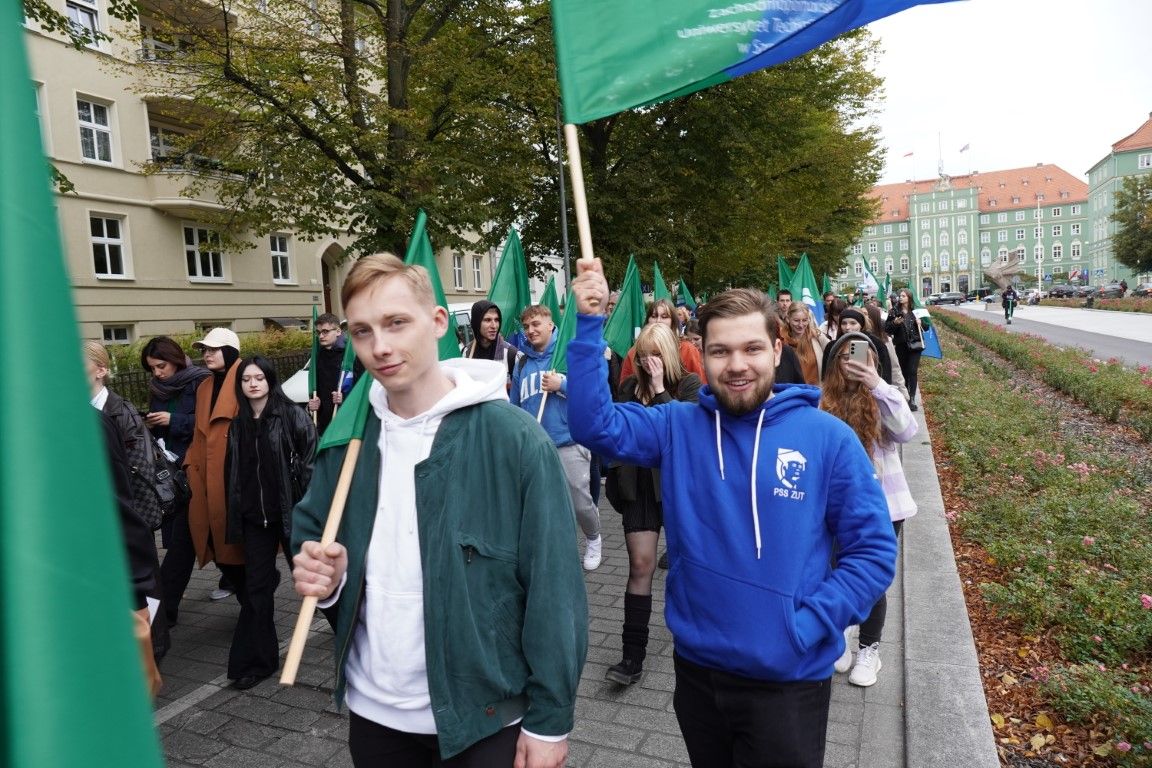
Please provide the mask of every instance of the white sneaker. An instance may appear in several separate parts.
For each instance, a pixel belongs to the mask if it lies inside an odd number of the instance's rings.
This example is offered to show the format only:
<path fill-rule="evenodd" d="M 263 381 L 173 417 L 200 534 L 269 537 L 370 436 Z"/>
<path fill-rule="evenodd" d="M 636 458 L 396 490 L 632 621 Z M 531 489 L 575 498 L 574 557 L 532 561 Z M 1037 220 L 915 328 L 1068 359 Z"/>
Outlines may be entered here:
<path fill-rule="evenodd" d="M 209 592 L 209 598 L 214 601 L 218 601 L 226 599 L 234 594 L 232 590 L 217 588 Z"/>
<path fill-rule="evenodd" d="M 594 539 L 588 539 L 583 561 L 583 566 L 584 570 L 591 571 L 596 569 L 600 566 L 602 559 L 602 537 L 598 536 Z"/>
<path fill-rule="evenodd" d="M 857 654 L 856 662 L 849 677 L 849 682 L 854 685 L 868 687 L 876 683 L 878 673 L 882 667 L 879 652 L 879 643 L 875 643 L 869 646 L 861 646 Z"/>
<path fill-rule="evenodd" d="M 845 646 L 844 651 L 834 664 L 835 672 L 840 673 L 848 672 L 851 668 L 853 663 L 853 653 L 852 649 L 854 645 L 852 634 L 853 627 L 849 627 L 844 630 Z"/>

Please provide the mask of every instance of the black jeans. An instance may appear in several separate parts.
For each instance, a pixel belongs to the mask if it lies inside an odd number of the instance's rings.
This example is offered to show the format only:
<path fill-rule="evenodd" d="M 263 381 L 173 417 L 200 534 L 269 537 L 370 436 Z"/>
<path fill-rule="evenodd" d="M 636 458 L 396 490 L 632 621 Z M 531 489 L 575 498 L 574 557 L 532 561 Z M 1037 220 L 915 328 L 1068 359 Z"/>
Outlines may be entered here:
<path fill-rule="evenodd" d="M 240 611 L 234 631 L 228 662 L 228 677 L 235 680 L 247 676 L 268 677 L 279 669 L 279 648 L 274 615 L 275 593 L 281 579 L 276 564 L 277 549 L 282 546 L 287 560 L 290 550 L 279 520 L 274 521 L 266 528 L 245 520 L 243 524 L 243 538 L 244 565 L 217 565 L 233 586 L 240 605 Z"/>
<path fill-rule="evenodd" d="M 692 765 L 696 768 L 822 768 L 832 680 L 775 683 L 751 679 L 702 667 L 674 655 L 676 681 L 674 708 Z"/>
<path fill-rule="evenodd" d="M 196 554 L 190 533 L 188 508 L 186 504 L 182 509 L 176 512 L 170 519 L 170 526 L 166 540 L 166 553 L 159 571 L 161 590 L 161 607 L 169 625 L 176 625 L 181 601 L 195 564 Z"/>
<path fill-rule="evenodd" d="M 922 350 L 911 350 L 906 346 L 896 346 L 897 356 L 909 395 L 910 402 L 916 401 L 918 383 L 917 379 Z"/>
<path fill-rule="evenodd" d="M 349 711 L 349 748 L 355 768 L 473 768 L 510 768 L 513 764 L 520 732 L 520 724 L 508 726 L 471 746 L 448 760 L 441 760 L 437 736 L 433 735 L 407 733 L 383 726 Z"/>

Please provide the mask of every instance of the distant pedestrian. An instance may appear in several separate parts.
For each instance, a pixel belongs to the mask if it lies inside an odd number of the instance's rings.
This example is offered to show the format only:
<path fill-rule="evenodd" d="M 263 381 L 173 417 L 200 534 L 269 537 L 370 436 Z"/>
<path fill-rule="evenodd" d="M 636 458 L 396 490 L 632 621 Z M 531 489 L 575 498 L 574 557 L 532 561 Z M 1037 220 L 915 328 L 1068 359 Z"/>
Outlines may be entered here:
<path fill-rule="evenodd" d="M 649 635 L 649 624 L 652 605 L 652 577 L 656 567 L 657 549 L 663 518 L 659 473 L 647 467 L 616 462 L 608 470 L 606 492 L 613 507 L 621 514 L 629 561 L 627 586 L 624 598 L 624 622 L 622 634 L 623 659 L 606 671 L 605 679 L 628 686 L 639 681 L 642 675 Z M 678 353 L 678 339 L 664 324 L 649 324 L 642 329 L 635 345 L 639 362 L 637 374 L 621 382 L 618 401 L 647 407 L 675 401 L 696 403 L 701 381 L 696 375 L 683 370 Z"/>
<path fill-rule="evenodd" d="M 892 339 L 908 393 L 910 409 L 915 412 L 918 408 L 916 401 L 918 390 L 918 370 L 922 353 L 925 346 L 923 334 L 924 325 L 928 320 L 922 321 L 916 316 L 911 295 L 907 289 L 900 289 L 885 321 L 885 330 Z"/>
<path fill-rule="evenodd" d="M 239 411 L 227 435 L 226 473 L 227 509 L 226 543 L 240 546 L 243 552 L 243 568 L 228 567 L 240 606 L 229 655 L 227 674 L 236 689 L 247 690 L 279 669 L 279 649 L 275 623 L 275 592 L 281 578 L 276 565 L 277 550 L 282 550 L 290 569 L 291 512 L 310 482 L 317 441 L 316 429 L 305 412 L 283 394 L 275 368 L 265 357 L 253 356 L 238 363 L 234 389 Z"/>
<path fill-rule="evenodd" d="M 1014 287 L 1010 285 L 1002 292 L 1002 306 L 1004 310 L 1005 319 L 1007 324 L 1011 324 L 1015 308 L 1019 300 L 1019 296 Z"/>
<path fill-rule="evenodd" d="M 793 302 L 787 312 L 787 320 L 790 331 L 789 337 L 790 343 L 795 350 L 805 384 L 820 385 L 824 349 L 828 342 L 827 338 L 819 332 L 814 316 L 808 305 L 802 302 Z"/>
<path fill-rule="evenodd" d="M 347 340 L 341 329 L 338 318 L 332 313 L 323 313 L 317 319 L 315 332 L 318 337 L 319 347 L 317 356 L 315 377 L 317 389 L 316 396 L 309 399 L 308 410 L 316 413 L 316 426 L 318 434 L 322 435 L 330 423 L 336 408 L 343 402 L 343 397 L 364 371 L 357 361 L 353 366 L 351 380 L 345 385 L 342 366 L 346 348 Z"/>
<path fill-rule="evenodd" d="M 500 331 L 503 323 L 502 312 L 496 304 L 487 300 L 479 300 L 471 306 L 471 326 L 474 338 L 465 348 L 462 356 L 467 358 L 495 360 L 503 364 L 508 374 L 508 386 L 510 387 L 513 373 L 520 353 L 500 335 Z"/>
<path fill-rule="evenodd" d="M 665 299 L 658 299 L 647 308 L 645 323 L 663 323 L 676 333 L 679 340 L 679 350 L 683 366 L 686 371 L 694 373 L 703 380 L 704 371 L 700 353 L 694 346 L 680 335 L 675 318 L 675 310 L 671 302 Z M 634 349 L 630 349 L 621 364 L 620 375 L 621 380 L 635 374 Z"/>
<path fill-rule="evenodd" d="M 900 444 L 909 442 L 918 430 L 918 425 L 902 393 L 894 386 L 885 382 L 880 375 L 874 337 L 859 333 L 845 333 L 833 343 L 820 403 L 821 409 L 833 414 L 849 425 L 857 435 L 869 454 L 884 493 L 889 515 L 898 542 L 903 520 L 916 514 L 917 508 L 905 477 L 899 451 Z M 881 668 L 879 648 L 886 617 L 887 595 L 881 595 L 860 627 L 855 663 L 851 668 L 849 683 L 864 687 L 873 685 Z M 848 344 L 854 340 L 868 345 L 867 363 L 851 360 L 848 354 Z M 852 661 L 847 632 L 845 653 L 837 663 L 837 671 L 846 671 Z"/>

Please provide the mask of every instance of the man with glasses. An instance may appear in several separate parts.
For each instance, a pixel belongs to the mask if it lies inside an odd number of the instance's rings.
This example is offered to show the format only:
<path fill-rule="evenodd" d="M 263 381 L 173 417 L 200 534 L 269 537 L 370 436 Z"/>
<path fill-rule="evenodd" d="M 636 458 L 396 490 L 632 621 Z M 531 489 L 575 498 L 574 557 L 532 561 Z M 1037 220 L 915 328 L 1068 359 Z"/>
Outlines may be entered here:
<path fill-rule="evenodd" d="M 317 413 L 317 430 L 321 436 L 332 419 L 335 406 L 342 403 L 343 397 L 363 372 L 363 367 L 358 360 L 354 361 L 352 380 L 348 386 L 342 386 L 342 373 L 341 368 L 347 341 L 341 330 L 337 317 L 330 313 L 323 313 L 317 319 L 316 330 L 319 340 L 319 349 L 316 362 L 317 367 L 316 374 L 317 393 L 308 402 L 308 409 Z"/>

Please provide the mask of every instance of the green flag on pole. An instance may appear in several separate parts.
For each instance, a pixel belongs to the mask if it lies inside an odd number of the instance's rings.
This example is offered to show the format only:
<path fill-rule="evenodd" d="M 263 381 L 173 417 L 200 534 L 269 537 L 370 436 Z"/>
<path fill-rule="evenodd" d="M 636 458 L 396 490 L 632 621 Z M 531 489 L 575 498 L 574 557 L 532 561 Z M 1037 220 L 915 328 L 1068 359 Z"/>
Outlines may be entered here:
<path fill-rule="evenodd" d="M 653 283 L 653 300 L 665 299 L 671 301 L 672 295 L 664 279 L 660 269 L 658 263 L 654 261 L 653 266 L 653 272 L 654 276 Z"/>
<path fill-rule="evenodd" d="M 769 297 L 774 301 L 778 299 L 778 290 L 776 284 L 772 282 L 768 287 L 766 292 Z"/>
<path fill-rule="evenodd" d="M 567 355 L 567 346 L 575 334 L 577 310 L 573 291 L 569 290 L 566 298 L 564 314 L 557 326 L 557 334 L 551 360 L 551 369 L 566 374 L 568 370 Z"/>
<path fill-rule="evenodd" d="M 333 447 L 347 444 L 351 439 L 362 437 L 367 414 L 370 407 L 368 395 L 373 379 L 372 375 L 362 375 L 347 396 L 322 436 L 318 446 L 318 452 Z"/>
<path fill-rule="evenodd" d="M 790 289 L 794 301 L 802 301 L 810 306 L 818 324 L 824 322 L 824 309 L 820 291 L 810 264 L 807 254 L 802 254 L 794 274 Z"/>
<path fill-rule="evenodd" d="M 25 31 L 20 3 L 5 2 L 0 12 L 0 242 L 0 317 L 9 332 L 35 322 L 35 343 L 18 333 L 6 333 L 2 354 L 13 375 L 5 376 L 0 404 L 0 557 L 4 598 L 0 603 L 0 687 L 0 764 L 9 768 L 37 768 L 53 766 L 123 766 L 161 768 L 162 761 L 133 624 L 125 546 L 112 493 L 98 413 L 90 405 L 68 275 L 65 268 L 32 85 L 24 52 Z"/>
<path fill-rule="evenodd" d="M 777 260 L 777 266 L 779 285 L 783 287 L 787 287 L 791 286 L 794 276 L 794 270 L 790 267 L 785 259 L 782 255 L 778 255 Z"/>
<path fill-rule="evenodd" d="M 310 357 L 308 373 L 308 394 L 310 398 L 317 394 L 317 372 L 319 349 L 319 337 L 317 329 L 318 319 L 318 307 L 314 303 L 312 310 L 311 332 L 312 332 Z"/>
<path fill-rule="evenodd" d="M 684 303 L 694 313 L 697 307 L 697 302 L 695 298 L 682 277 L 680 277 L 678 285 L 678 299 Z"/>
<path fill-rule="evenodd" d="M 827 273 L 824 273 L 822 277 L 821 292 L 821 296 L 832 292 L 831 282 Z"/>
<path fill-rule="evenodd" d="M 539 303 L 549 309 L 554 323 L 559 323 L 561 316 L 556 286 L 555 285 L 555 276 L 549 276 L 546 286 Z"/>
<path fill-rule="evenodd" d="M 427 217 L 424 210 L 420 208 L 408 244 L 404 260 L 405 264 L 414 264 L 424 267 L 428 272 L 431 280 L 435 302 L 448 311 L 448 304 L 443 289 L 432 246 L 426 230 Z M 445 360 L 460 356 L 459 342 L 455 334 L 454 324 L 450 322 L 449 330 L 439 341 L 439 360 Z"/>
<path fill-rule="evenodd" d="M 619 300 L 611 316 L 605 324 L 604 337 L 609 347 L 621 357 L 625 357 L 632 346 L 637 335 L 645 322 L 646 307 L 641 289 L 639 272 L 634 257 L 630 256 Z"/>
<path fill-rule="evenodd" d="M 509 228 L 507 239 L 488 294 L 487 299 L 499 307 L 502 319 L 500 333 L 505 339 L 520 330 L 520 313 L 532 303 L 525 257 L 519 236 L 514 228 Z"/>

